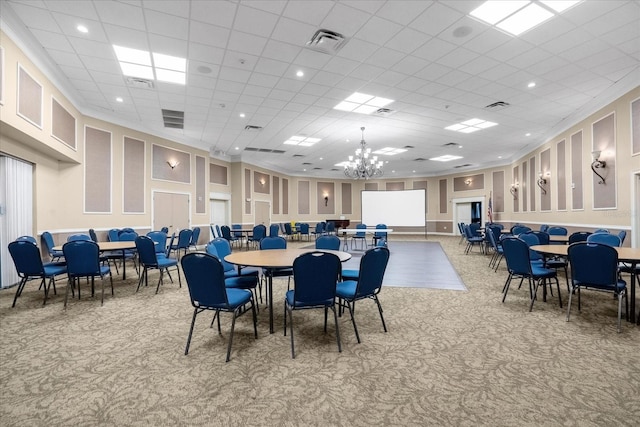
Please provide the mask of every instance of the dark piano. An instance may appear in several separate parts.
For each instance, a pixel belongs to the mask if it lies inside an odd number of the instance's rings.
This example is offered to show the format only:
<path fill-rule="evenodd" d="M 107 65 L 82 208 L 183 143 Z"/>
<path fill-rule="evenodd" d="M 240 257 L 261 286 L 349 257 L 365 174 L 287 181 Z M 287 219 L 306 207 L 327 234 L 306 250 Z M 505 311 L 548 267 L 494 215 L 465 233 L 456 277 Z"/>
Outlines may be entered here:
<path fill-rule="evenodd" d="M 325 221 L 326 223 L 331 222 L 333 222 L 335 226 L 336 232 L 336 234 L 338 234 L 339 228 L 348 228 L 350 224 L 350 220 L 348 219 L 326 219 Z"/>

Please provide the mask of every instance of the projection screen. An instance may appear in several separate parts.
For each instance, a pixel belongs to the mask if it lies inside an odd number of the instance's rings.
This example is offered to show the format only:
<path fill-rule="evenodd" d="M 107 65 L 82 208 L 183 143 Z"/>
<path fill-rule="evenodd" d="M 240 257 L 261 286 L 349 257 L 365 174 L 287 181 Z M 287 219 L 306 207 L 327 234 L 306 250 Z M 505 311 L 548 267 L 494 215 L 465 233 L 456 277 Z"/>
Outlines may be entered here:
<path fill-rule="evenodd" d="M 361 213 L 362 223 L 372 226 L 379 224 L 385 224 L 389 227 L 398 226 L 417 226 L 422 227 L 426 226 L 426 192 L 423 188 L 416 190 L 388 191 L 361 191 Z"/>

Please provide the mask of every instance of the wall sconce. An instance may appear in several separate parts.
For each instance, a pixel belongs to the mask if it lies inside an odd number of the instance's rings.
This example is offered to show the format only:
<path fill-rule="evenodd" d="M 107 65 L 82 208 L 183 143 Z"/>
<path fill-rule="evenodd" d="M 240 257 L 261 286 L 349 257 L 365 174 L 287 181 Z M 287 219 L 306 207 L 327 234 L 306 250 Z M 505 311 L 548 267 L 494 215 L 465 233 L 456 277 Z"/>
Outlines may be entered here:
<path fill-rule="evenodd" d="M 520 183 L 516 182 L 515 183 L 511 185 L 510 190 L 509 190 L 514 199 L 517 199 L 517 195 L 519 184 Z"/>
<path fill-rule="evenodd" d="M 468 186 L 470 186 L 472 182 L 472 180 L 471 179 L 467 179 L 463 182 Z"/>
<path fill-rule="evenodd" d="M 181 163 L 175 160 L 168 160 L 166 163 L 169 165 L 172 170 L 180 164 Z"/>
<path fill-rule="evenodd" d="M 259 183 L 263 186 L 264 186 L 266 182 L 264 178 L 260 178 Z"/>
<path fill-rule="evenodd" d="M 599 160 L 600 154 L 601 156 L 601 151 L 597 150 L 592 152 L 593 161 L 591 164 L 591 168 L 594 174 L 598 176 L 600 179 L 599 184 L 605 184 L 605 178 L 595 170 L 600 168 L 604 169 L 606 166 L 606 162 L 604 161 Z"/>
<path fill-rule="evenodd" d="M 547 193 L 546 189 L 543 186 L 547 184 L 547 179 L 544 177 L 542 172 L 539 172 L 538 176 L 538 180 L 536 182 L 539 187 L 541 190 L 542 194 L 546 195 Z M 548 172 L 547 171 L 546 176 L 550 176 L 550 172 Z"/>
<path fill-rule="evenodd" d="M 325 206 L 328 206 L 328 199 L 329 201 L 328 193 L 325 193 L 323 194 L 324 198 Z"/>

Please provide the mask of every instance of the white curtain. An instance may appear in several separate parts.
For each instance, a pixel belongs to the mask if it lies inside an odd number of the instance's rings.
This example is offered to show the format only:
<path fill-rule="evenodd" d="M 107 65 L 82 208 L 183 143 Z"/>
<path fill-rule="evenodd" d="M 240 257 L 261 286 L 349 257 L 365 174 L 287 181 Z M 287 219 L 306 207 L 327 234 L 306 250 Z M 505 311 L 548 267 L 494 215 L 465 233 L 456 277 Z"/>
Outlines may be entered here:
<path fill-rule="evenodd" d="M 8 250 L 8 243 L 23 235 L 32 235 L 34 230 L 33 223 L 33 168 L 31 164 L 13 158 L 0 155 L 0 287 L 6 287 L 17 283 L 19 278 Z"/>

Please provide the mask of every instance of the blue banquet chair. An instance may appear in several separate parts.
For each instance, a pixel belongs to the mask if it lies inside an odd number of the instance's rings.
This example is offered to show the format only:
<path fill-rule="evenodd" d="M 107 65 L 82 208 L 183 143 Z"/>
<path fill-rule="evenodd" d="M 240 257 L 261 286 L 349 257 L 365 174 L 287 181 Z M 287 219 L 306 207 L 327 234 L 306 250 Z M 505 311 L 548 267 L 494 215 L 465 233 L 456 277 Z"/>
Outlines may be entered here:
<path fill-rule="evenodd" d="M 138 236 L 135 241 L 139 262 L 143 269 L 139 279 L 138 285 L 136 291 L 137 293 L 144 280 L 145 286 L 148 286 L 148 271 L 151 269 L 155 269 L 159 270 L 159 278 L 156 290 L 156 295 L 159 291 L 160 287 L 163 283 L 164 271 L 168 272 L 170 267 L 175 267 L 178 277 L 179 283 L 179 287 L 181 287 L 180 271 L 179 271 L 177 259 L 164 256 L 158 256 L 155 243 L 149 236 Z"/>
<path fill-rule="evenodd" d="M 336 251 L 340 249 L 340 237 L 333 235 L 324 235 L 326 236 L 321 236 L 316 239 L 315 244 L 315 248 L 318 249 L 332 250 L 336 250 Z"/>
<path fill-rule="evenodd" d="M 355 249 L 355 242 L 360 240 L 361 244 L 360 246 L 362 251 L 365 249 L 366 241 L 366 231 L 367 225 L 363 223 L 361 223 L 356 225 L 356 229 L 359 230 L 363 230 L 361 231 L 357 231 L 353 235 L 351 239 L 352 243 L 352 248 Z"/>
<path fill-rule="evenodd" d="M 314 251 L 303 254 L 296 258 L 293 264 L 294 288 L 286 292 L 284 318 L 284 335 L 287 335 L 287 319 L 289 319 L 291 343 L 291 350 L 292 358 L 295 358 L 295 352 L 293 328 L 293 314 L 295 310 L 319 308 L 324 308 L 324 331 L 327 332 L 327 316 L 329 308 L 333 311 L 335 323 L 336 337 L 339 352 L 342 352 L 337 314 L 335 305 L 336 299 L 336 285 L 341 266 L 339 258 L 335 255 L 330 253 Z"/>
<path fill-rule="evenodd" d="M 63 246 L 63 251 L 67 266 L 68 283 L 66 289 L 64 307 L 66 309 L 69 289 L 74 287 L 77 280 L 78 285 L 78 298 L 80 298 L 80 281 L 76 279 L 84 277 L 91 279 L 92 297 L 94 293 L 94 284 L 96 276 L 101 278 L 102 285 L 101 306 L 104 302 L 104 279 L 107 275 L 110 281 L 112 296 L 114 295 L 113 283 L 110 269 L 108 265 L 101 265 L 98 244 L 90 240 L 76 240 L 67 242 Z"/>
<path fill-rule="evenodd" d="M 54 250 L 55 245 L 54 240 L 50 232 L 46 231 L 41 234 L 41 240 L 43 243 L 43 245 L 47 250 L 51 262 L 59 261 L 63 258 L 64 254 L 61 250 Z"/>
<path fill-rule="evenodd" d="M 236 319 L 248 311 L 247 304 L 250 308 L 253 316 L 254 335 L 257 340 L 257 318 L 253 296 L 249 290 L 225 287 L 224 269 L 219 259 L 206 253 L 189 253 L 182 257 L 181 264 L 188 286 L 191 303 L 194 308 L 192 319 L 184 355 L 188 354 L 197 315 L 206 310 L 215 311 L 213 321 L 218 320 L 218 331 L 221 335 L 220 312 L 229 312 L 233 315 L 226 356 L 226 363 L 230 358 Z"/>
<path fill-rule="evenodd" d="M 355 309 L 355 302 L 364 299 L 372 299 L 377 305 L 384 331 L 387 332 L 387 328 L 383 316 L 383 310 L 378 297 L 381 290 L 385 271 L 387 266 L 390 254 L 386 247 L 375 247 L 367 251 L 361 258 L 360 263 L 359 274 L 356 280 L 349 280 L 343 281 L 337 284 L 336 293 L 338 300 L 340 315 L 343 307 L 347 307 L 350 313 L 351 319 L 358 343 L 361 342 L 354 315 Z"/>
<path fill-rule="evenodd" d="M 43 305 L 47 304 L 46 303 L 51 285 L 52 285 L 56 294 L 55 281 L 55 277 L 66 273 L 66 267 L 64 263 L 51 263 L 43 264 L 41 257 L 39 248 L 29 240 L 17 240 L 8 244 L 8 249 L 14 263 L 17 273 L 20 278 L 14 298 L 12 306 L 15 307 L 17 299 L 21 294 L 27 282 L 34 279 L 40 279 L 40 286 L 44 288 L 44 296 Z M 49 279 L 49 284 L 46 283 L 46 279 Z"/>

